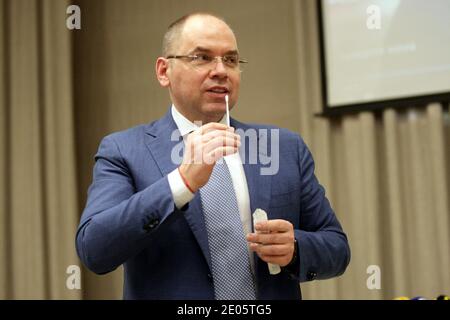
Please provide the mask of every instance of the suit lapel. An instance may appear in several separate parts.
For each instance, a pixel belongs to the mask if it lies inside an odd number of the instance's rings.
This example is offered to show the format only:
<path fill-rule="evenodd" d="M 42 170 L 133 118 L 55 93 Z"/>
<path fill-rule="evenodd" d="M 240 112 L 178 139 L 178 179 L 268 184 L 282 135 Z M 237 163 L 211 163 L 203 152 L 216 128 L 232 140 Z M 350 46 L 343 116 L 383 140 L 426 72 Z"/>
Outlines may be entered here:
<path fill-rule="evenodd" d="M 244 170 L 248 186 L 250 200 L 250 204 L 251 214 L 258 208 L 262 209 L 268 212 L 268 207 L 270 199 L 270 191 L 271 177 L 267 175 L 261 175 L 260 173 L 261 163 L 254 164 L 244 163 Z"/>
<path fill-rule="evenodd" d="M 172 151 L 177 148 L 177 144 L 182 143 L 182 139 L 178 133 L 177 135 L 178 129 L 171 115 L 170 109 L 165 116 L 159 120 L 148 125 L 146 129 L 146 144 L 152 156 L 160 169 L 162 176 L 165 176 L 179 166 L 180 163 L 174 162 L 171 157 Z"/>

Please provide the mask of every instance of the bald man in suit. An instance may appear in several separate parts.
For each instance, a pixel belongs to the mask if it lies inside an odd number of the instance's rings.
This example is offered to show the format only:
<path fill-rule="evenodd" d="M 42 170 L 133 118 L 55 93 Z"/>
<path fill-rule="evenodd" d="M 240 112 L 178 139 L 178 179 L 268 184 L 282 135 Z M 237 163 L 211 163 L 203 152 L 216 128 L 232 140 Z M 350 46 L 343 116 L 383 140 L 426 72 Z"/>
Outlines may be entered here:
<path fill-rule="evenodd" d="M 102 140 L 96 158 L 93 180 L 76 237 L 77 253 L 86 266 L 95 273 L 105 274 L 124 264 L 124 299 L 301 299 L 300 282 L 335 277 L 344 272 L 351 258 L 347 239 L 314 173 L 314 164 L 310 151 L 298 134 L 275 127 L 245 124 L 233 119 L 227 124 L 225 96 L 228 96 L 230 109 L 236 104 L 239 92 L 241 60 L 233 30 L 221 19 L 210 14 L 196 13 L 181 18 L 170 26 L 164 38 L 163 55 L 156 60 L 156 75 L 161 86 L 169 89 L 172 104 L 164 117 L 154 122 L 109 135 Z M 226 196 L 223 205 L 234 202 L 236 209 L 219 213 L 223 218 L 213 230 L 208 204 Z M 221 188 L 221 182 L 213 185 L 212 177 L 219 164 L 224 165 L 231 189 Z M 253 225 L 252 213 L 259 208 L 267 212 L 268 221 Z M 263 160 L 276 154 L 276 166 L 267 171 Z M 269 273 L 268 263 L 280 266 L 281 273 Z M 249 132 L 254 132 L 256 140 L 243 146 Z M 232 272 L 238 263 L 245 264 L 239 272 Z M 182 146 L 180 159 L 175 160 L 178 146 Z M 213 254 L 220 243 L 222 256 Z M 233 278 L 242 276 L 243 280 L 231 285 Z M 232 215 L 239 225 L 231 227 Z M 252 294 L 244 296 L 239 293 L 245 290 Z M 226 238 L 228 230 L 234 235 Z"/>

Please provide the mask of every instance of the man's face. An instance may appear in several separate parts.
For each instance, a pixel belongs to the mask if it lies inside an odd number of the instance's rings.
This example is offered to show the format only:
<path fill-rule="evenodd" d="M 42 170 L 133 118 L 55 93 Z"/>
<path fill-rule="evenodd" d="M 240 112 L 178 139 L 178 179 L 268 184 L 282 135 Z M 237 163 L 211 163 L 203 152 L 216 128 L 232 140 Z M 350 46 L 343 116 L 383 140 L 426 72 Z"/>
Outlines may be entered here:
<path fill-rule="evenodd" d="M 167 74 L 171 98 L 178 109 L 191 121 L 202 121 L 203 123 L 220 120 L 226 111 L 225 95 L 229 95 L 229 107 L 232 108 L 238 99 L 240 80 L 240 73 L 239 68 L 231 68 L 216 60 L 206 66 L 198 67 L 187 59 L 170 59 Z M 197 16 L 189 19 L 186 23 L 178 41 L 175 45 L 171 54 L 176 55 L 194 55 L 205 54 L 212 57 L 229 55 L 238 51 L 235 37 L 232 31 L 224 22 L 209 16 Z"/>

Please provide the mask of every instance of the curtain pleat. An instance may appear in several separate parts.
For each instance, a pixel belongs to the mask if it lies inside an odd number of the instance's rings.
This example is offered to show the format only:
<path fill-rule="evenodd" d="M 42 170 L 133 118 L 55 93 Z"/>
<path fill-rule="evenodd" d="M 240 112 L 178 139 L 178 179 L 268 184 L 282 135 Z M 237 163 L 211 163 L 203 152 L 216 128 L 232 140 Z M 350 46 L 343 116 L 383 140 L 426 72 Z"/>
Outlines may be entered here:
<path fill-rule="evenodd" d="M 3 261 L 0 265 L 0 299 L 5 299 L 8 297 L 9 287 L 8 275 L 10 274 L 9 269 L 8 230 L 9 220 L 8 209 L 9 198 L 8 193 L 8 177 L 7 173 L 8 163 L 8 155 L 7 157 L 8 143 L 7 132 L 9 131 L 7 127 L 8 121 L 7 107 L 6 106 L 8 102 L 7 94 L 8 90 L 8 82 L 5 76 L 7 71 L 5 59 L 7 53 L 5 43 L 6 24 L 5 20 L 6 16 L 4 0 L 0 0 L 0 87 L 0 261 Z"/>
<path fill-rule="evenodd" d="M 12 298 L 20 297 L 24 299 L 46 297 L 46 253 L 44 239 L 44 204 L 42 184 L 42 136 L 40 120 L 41 114 L 39 76 L 39 53 L 38 34 L 36 30 L 38 23 L 38 7 L 36 1 L 9 1 L 6 6 L 8 18 L 9 41 L 6 47 L 9 58 L 9 107 L 9 119 L 10 125 L 8 135 L 11 140 L 8 151 L 10 158 L 9 166 L 10 198 L 10 240 L 12 280 Z"/>
<path fill-rule="evenodd" d="M 384 277 L 383 282 L 392 293 L 395 296 L 405 295 L 407 291 L 407 279 L 405 276 L 407 271 L 406 252 L 404 249 L 406 245 L 405 228 L 405 222 L 402 215 L 404 209 L 402 189 L 403 190 L 401 173 L 400 169 L 401 165 L 400 161 L 399 140 L 398 116 L 395 110 L 386 110 L 383 114 L 383 139 L 385 148 L 384 157 L 384 164 L 383 172 L 385 187 L 382 193 L 385 200 L 382 204 L 384 215 L 384 226 L 380 235 L 383 245 L 386 262 L 390 271 Z"/>

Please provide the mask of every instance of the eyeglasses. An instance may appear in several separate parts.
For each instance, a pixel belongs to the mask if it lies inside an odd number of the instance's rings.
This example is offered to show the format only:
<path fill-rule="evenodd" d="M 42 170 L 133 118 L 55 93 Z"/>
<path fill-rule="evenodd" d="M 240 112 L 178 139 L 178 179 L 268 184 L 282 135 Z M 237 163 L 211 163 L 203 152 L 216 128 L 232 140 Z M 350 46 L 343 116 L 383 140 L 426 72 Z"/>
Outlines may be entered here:
<path fill-rule="evenodd" d="M 240 64 L 249 63 L 245 60 L 239 59 L 239 55 L 233 54 L 222 56 L 213 56 L 206 54 L 195 54 L 193 55 L 170 55 L 165 58 L 170 59 L 184 59 L 188 61 L 192 66 L 199 68 L 203 68 L 211 70 L 220 59 L 224 65 L 232 70 L 240 70 Z"/>

